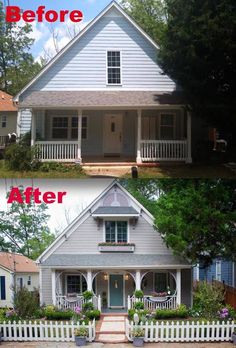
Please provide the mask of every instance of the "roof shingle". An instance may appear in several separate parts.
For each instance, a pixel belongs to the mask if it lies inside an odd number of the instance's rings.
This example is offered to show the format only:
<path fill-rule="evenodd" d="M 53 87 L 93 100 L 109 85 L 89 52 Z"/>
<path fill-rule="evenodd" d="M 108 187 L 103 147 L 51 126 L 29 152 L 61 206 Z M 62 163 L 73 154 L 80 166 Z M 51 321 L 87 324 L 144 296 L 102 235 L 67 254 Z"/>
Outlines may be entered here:
<path fill-rule="evenodd" d="M 0 253 L 0 267 L 2 266 L 7 269 L 11 271 L 14 271 L 20 273 L 38 273 L 39 271 L 38 267 L 34 261 L 22 255 L 13 253 L 1 252 Z"/>
<path fill-rule="evenodd" d="M 0 90 L 0 112 L 3 111 L 17 111 L 17 108 L 14 106 L 13 101 L 13 97 L 5 92 L 4 92 Z"/>

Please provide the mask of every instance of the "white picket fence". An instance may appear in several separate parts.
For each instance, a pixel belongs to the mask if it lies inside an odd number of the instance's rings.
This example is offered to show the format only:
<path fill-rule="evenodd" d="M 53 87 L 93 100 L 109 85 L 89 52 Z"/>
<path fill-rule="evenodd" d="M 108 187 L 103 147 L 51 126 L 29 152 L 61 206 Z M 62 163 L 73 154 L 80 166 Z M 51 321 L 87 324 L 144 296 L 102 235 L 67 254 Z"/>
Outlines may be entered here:
<path fill-rule="evenodd" d="M 162 322 L 141 324 L 137 326 L 145 331 L 145 342 L 209 342 L 232 341 L 232 334 L 236 328 L 236 323 L 232 321 L 224 322 L 185 322 Z M 129 322 L 127 318 L 126 323 L 126 335 L 129 341 L 133 341 L 132 333 L 135 327 L 137 327 L 133 322 Z"/>
<path fill-rule="evenodd" d="M 4 322 L 0 324 L 0 330 L 2 334 L 2 341 L 47 341 L 66 342 L 75 341 L 74 330 L 82 326 L 88 328 L 88 341 L 91 342 L 95 339 L 96 332 L 95 327 L 95 320 L 87 325 L 77 323 L 69 322 L 61 322 L 43 321 L 15 322 Z"/>

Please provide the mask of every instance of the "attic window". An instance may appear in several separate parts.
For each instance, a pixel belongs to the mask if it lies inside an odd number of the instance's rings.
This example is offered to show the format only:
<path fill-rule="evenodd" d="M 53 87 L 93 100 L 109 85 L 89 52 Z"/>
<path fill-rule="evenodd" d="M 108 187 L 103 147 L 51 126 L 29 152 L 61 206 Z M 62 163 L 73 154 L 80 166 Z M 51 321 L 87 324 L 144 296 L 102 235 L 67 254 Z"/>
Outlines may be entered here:
<path fill-rule="evenodd" d="M 120 85 L 121 83 L 121 52 L 119 51 L 108 51 L 107 54 L 107 81 L 108 85 Z"/>

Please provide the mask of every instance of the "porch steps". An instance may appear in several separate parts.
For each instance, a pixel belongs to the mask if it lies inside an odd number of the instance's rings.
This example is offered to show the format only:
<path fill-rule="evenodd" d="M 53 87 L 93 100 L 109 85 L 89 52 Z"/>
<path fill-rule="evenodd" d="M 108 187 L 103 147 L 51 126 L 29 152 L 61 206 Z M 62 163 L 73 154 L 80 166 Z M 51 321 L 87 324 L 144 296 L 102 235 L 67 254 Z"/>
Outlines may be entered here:
<path fill-rule="evenodd" d="M 97 325 L 96 332 L 96 341 L 102 343 L 114 343 L 116 344 L 128 342 L 125 333 L 125 320 L 127 316 L 122 314 L 117 313 L 113 314 L 109 313 L 110 314 L 102 314 L 101 318 Z"/>

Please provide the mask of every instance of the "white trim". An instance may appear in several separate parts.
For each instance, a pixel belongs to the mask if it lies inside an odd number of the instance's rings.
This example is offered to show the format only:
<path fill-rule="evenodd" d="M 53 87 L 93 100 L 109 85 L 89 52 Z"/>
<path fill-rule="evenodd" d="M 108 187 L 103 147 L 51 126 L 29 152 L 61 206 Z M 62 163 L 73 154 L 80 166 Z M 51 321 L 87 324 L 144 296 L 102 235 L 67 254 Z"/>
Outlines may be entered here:
<path fill-rule="evenodd" d="M 123 53 L 121 49 L 107 49 L 106 52 L 106 86 L 109 87 L 117 87 L 115 86 L 121 87 L 123 84 L 123 65 L 122 67 L 123 61 Z M 113 68 L 108 66 L 108 52 L 119 52 L 120 54 L 120 66 L 118 67 L 113 67 L 115 68 L 119 68 L 120 70 L 120 82 L 119 84 L 109 83 L 108 80 L 108 68 Z"/>
<path fill-rule="evenodd" d="M 118 271 L 123 269 L 134 270 L 140 269 L 145 270 L 149 269 L 154 270 L 167 270 L 186 269 L 192 269 L 192 265 L 187 265 L 175 264 L 171 265 L 161 264 L 156 266 L 152 265 L 145 265 L 141 266 L 139 265 L 135 265 L 109 266 L 104 266 L 100 265 L 100 266 L 96 264 L 97 265 L 89 266 L 90 270 L 100 270 L 101 272 L 105 270 L 110 270 L 114 269 Z M 60 269 L 67 270 L 87 270 L 88 266 L 81 266 L 75 265 L 77 266 L 60 266 Z M 44 269 L 48 269 L 49 267 L 53 267 L 55 266 L 45 265 L 39 265 Z"/>
<path fill-rule="evenodd" d="M 177 306 L 180 305 L 181 305 L 181 269 L 177 269 L 176 272 L 176 283 L 177 297 L 176 302 L 177 300 Z"/>
<path fill-rule="evenodd" d="M 135 290 L 141 290 L 142 280 L 141 274 L 140 270 L 136 270 L 135 277 Z"/>
<path fill-rule="evenodd" d="M 137 149 L 136 162 L 139 164 L 143 163 L 142 162 L 141 149 L 142 131 L 142 111 L 143 110 L 139 109 L 137 111 Z"/>
<path fill-rule="evenodd" d="M 131 217 L 131 218 L 135 217 L 139 217 L 141 215 L 139 214 L 122 214 L 122 217 L 121 214 L 92 214 L 93 217 L 96 217 L 107 218 L 107 217 L 112 219 L 113 218 L 118 218 L 122 219 L 127 217 Z"/>
<path fill-rule="evenodd" d="M 18 102 L 19 100 L 20 95 L 21 95 L 40 78 L 51 66 L 72 46 L 90 29 L 104 16 L 114 7 L 116 9 L 139 31 L 158 51 L 159 47 L 151 38 L 122 8 L 116 1 L 112 1 L 106 8 L 87 25 L 77 36 L 73 39 L 54 57 L 40 72 L 37 76 L 33 79 L 15 96 L 13 100 L 14 102 Z"/>
<path fill-rule="evenodd" d="M 51 271 L 52 275 L 51 279 L 52 285 L 52 297 L 53 305 L 56 306 L 56 271 L 52 269 Z M 41 284 L 40 284 L 41 286 L 43 285 Z"/>

